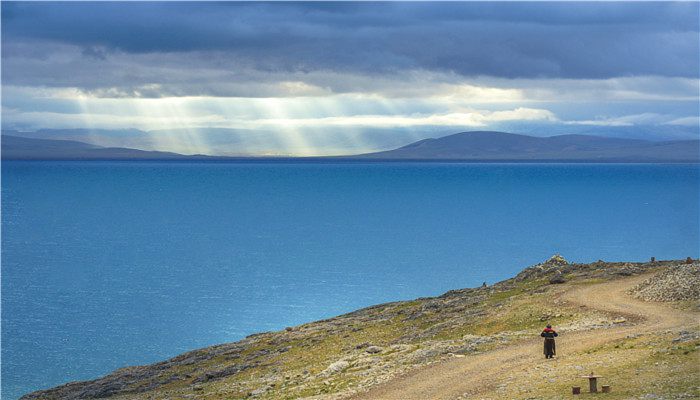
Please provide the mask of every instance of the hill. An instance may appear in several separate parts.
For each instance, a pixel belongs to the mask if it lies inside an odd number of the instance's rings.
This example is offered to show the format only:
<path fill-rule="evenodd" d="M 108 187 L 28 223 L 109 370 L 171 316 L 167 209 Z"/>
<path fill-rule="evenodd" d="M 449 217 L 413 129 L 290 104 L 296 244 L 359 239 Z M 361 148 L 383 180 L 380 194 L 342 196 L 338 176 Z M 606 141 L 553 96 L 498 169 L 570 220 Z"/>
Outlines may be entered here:
<path fill-rule="evenodd" d="M 649 393 L 650 398 L 697 398 L 700 372 L 697 368 L 700 338 L 697 286 L 700 282 L 700 264 L 683 261 L 662 261 L 646 263 L 608 263 L 572 264 L 558 255 L 543 263 L 525 269 L 515 277 L 490 286 L 450 291 L 440 296 L 378 305 L 329 319 L 271 332 L 257 333 L 237 342 L 195 350 L 153 365 L 123 368 L 95 381 L 76 382 L 26 395 L 23 399 L 87 399 L 107 397 L 118 399 L 241 399 L 245 398 L 278 399 L 399 398 L 403 399 L 508 398 L 560 399 L 570 392 L 571 386 L 587 384 L 579 375 L 593 371 L 604 376 L 603 383 L 614 387 L 609 399 L 636 398 Z M 538 333 L 547 322 L 560 332 L 556 359 L 545 361 Z M 657 302 L 641 300 L 650 296 Z"/>
<path fill-rule="evenodd" d="M 589 161 L 612 162 L 700 162 L 700 141 L 696 140 L 670 141 L 658 142 L 644 140 L 612 138 L 583 135 L 563 135 L 547 137 L 537 137 L 501 132 L 481 131 L 459 133 L 435 139 L 424 139 L 393 150 L 360 155 L 355 157 L 367 159 L 458 160 L 485 161 Z"/>
<path fill-rule="evenodd" d="M 37 160 L 95 160 L 99 159 L 112 160 L 121 160 L 140 159 L 144 160 L 159 159 L 165 160 L 176 159 L 185 159 L 191 157 L 175 153 L 155 151 L 147 151 L 129 148 L 97 146 L 77 141 L 26 138 L 9 135 L 2 135 L 1 155 L 3 159 L 10 160 L 14 159 Z"/>

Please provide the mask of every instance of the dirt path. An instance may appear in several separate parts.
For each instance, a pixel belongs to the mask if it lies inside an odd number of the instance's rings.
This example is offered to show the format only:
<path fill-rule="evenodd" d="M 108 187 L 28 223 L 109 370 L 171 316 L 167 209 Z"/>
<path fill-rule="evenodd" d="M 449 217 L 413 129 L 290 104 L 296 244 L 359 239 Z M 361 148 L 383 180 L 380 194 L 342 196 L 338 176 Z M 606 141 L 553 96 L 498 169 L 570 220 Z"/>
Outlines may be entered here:
<path fill-rule="evenodd" d="M 494 389 L 505 376 L 504 370 L 517 370 L 542 362 L 543 357 L 540 338 L 529 340 L 484 353 L 462 358 L 454 358 L 444 362 L 419 369 L 373 388 L 368 392 L 351 397 L 351 399 L 391 400 L 432 399 L 453 399 L 466 393 L 470 396 L 486 395 L 492 393 Z M 680 311 L 659 303 L 650 303 L 637 300 L 628 295 L 626 291 L 650 275 L 642 275 L 604 283 L 573 288 L 563 293 L 560 299 L 570 304 L 578 305 L 624 317 L 635 324 L 610 328 L 567 333 L 563 331 L 557 341 L 558 359 L 566 359 L 568 354 L 599 346 L 604 343 L 620 339 L 628 335 L 669 329 L 678 330 L 698 324 L 698 314 Z"/>

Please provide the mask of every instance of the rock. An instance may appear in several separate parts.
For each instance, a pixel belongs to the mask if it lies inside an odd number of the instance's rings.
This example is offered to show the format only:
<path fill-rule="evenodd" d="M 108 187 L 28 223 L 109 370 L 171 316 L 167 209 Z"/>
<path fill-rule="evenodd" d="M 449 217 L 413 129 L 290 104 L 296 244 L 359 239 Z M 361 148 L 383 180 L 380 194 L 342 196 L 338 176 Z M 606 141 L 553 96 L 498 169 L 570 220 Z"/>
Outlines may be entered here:
<path fill-rule="evenodd" d="M 538 264 L 527 268 L 519 273 L 514 279 L 516 281 L 520 281 L 549 276 L 554 273 L 559 274 L 563 272 L 568 272 L 573 266 L 559 254 L 556 254 L 543 263 Z"/>
<path fill-rule="evenodd" d="M 412 346 L 405 344 L 399 344 L 390 346 L 390 347 L 391 350 L 400 352 L 407 351 L 412 349 Z"/>
<path fill-rule="evenodd" d="M 549 283 L 552 284 L 561 284 L 566 282 L 566 280 L 560 272 L 549 279 Z"/>
<path fill-rule="evenodd" d="M 200 383 L 223 378 L 228 376 L 233 375 L 246 369 L 250 367 L 249 365 L 233 365 L 223 369 L 214 371 L 207 372 L 196 378 L 193 382 L 196 383 Z"/>
<path fill-rule="evenodd" d="M 551 265 L 562 266 L 567 265 L 570 263 L 559 254 L 555 254 L 547 260 L 544 264 L 547 265 Z"/>
<path fill-rule="evenodd" d="M 292 349 L 292 346 L 284 346 L 286 347 L 279 348 L 278 351 L 279 353 L 283 353 L 288 351 Z"/>
<path fill-rule="evenodd" d="M 369 346 L 365 351 L 368 353 L 372 354 L 376 354 L 382 352 L 383 350 L 383 348 L 378 346 Z"/>
<path fill-rule="evenodd" d="M 350 366 L 349 362 L 342 360 L 333 363 L 329 365 L 327 369 L 323 371 L 324 376 L 325 375 L 331 375 L 336 373 L 341 372 L 348 368 Z"/>
<path fill-rule="evenodd" d="M 368 366 L 376 364 L 380 362 L 380 358 L 367 355 L 363 355 L 354 361 L 354 366 Z"/>
<path fill-rule="evenodd" d="M 260 396 L 266 393 L 269 389 L 269 387 L 264 387 L 262 388 L 256 389 L 249 393 L 249 396 L 256 397 Z"/>
<path fill-rule="evenodd" d="M 413 357 L 420 362 L 423 362 L 432 359 L 440 354 L 438 350 L 434 349 L 420 349 L 413 353 Z"/>

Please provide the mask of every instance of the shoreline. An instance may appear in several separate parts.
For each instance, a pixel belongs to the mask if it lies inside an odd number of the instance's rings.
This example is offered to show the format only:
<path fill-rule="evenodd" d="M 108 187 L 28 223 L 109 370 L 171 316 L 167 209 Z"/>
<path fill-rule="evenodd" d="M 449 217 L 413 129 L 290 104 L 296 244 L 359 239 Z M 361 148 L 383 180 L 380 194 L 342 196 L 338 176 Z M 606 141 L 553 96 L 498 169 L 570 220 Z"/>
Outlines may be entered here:
<path fill-rule="evenodd" d="M 397 371 L 379 370 L 375 374 L 384 378 L 363 383 L 350 379 L 337 387 L 324 383 L 338 378 L 353 369 L 352 365 L 372 370 L 377 359 L 395 356 L 406 369 L 429 365 L 447 354 L 471 354 L 481 348 L 488 348 L 501 340 L 516 341 L 544 319 L 558 324 L 571 323 L 576 318 L 568 314 L 543 315 L 533 321 L 510 321 L 514 333 L 497 338 L 489 332 L 490 305 L 503 306 L 503 302 L 519 296 L 538 295 L 571 284 L 577 285 L 596 280 L 608 281 L 684 264 L 685 260 L 657 261 L 653 263 L 598 262 L 586 264 L 570 264 L 556 255 L 543 263 L 526 268 L 515 276 L 489 286 L 451 290 L 439 296 L 379 304 L 327 319 L 307 323 L 279 331 L 254 333 L 239 341 L 197 349 L 155 364 L 122 368 L 95 380 L 68 383 L 54 388 L 26 394 L 22 399 L 85 399 L 112 396 L 116 398 L 140 398 L 147 395 L 156 398 L 171 398 L 192 394 L 196 398 L 218 398 L 209 392 L 226 386 L 231 398 L 258 397 L 275 399 L 279 389 L 289 394 L 297 390 L 300 397 L 338 393 L 371 387 L 390 378 Z M 465 328 L 474 325 L 476 334 Z"/>

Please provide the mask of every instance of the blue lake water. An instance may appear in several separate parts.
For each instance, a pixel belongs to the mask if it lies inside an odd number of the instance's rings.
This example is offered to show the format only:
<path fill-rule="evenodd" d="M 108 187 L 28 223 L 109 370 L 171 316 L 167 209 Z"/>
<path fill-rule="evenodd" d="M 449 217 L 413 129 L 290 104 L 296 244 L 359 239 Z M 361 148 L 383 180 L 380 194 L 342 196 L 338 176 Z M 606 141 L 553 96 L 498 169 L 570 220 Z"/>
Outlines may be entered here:
<path fill-rule="evenodd" d="M 13 399 L 29 391 L 70 381 L 94 378 L 119 367 L 154 362 L 194 348 L 235 340 L 254 332 L 279 329 L 382 302 L 441 294 L 447 290 L 501 280 L 557 252 L 574 261 L 663 259 L 700 256 L 700 171 L 697 165 L 646 165 L 326 163 L 2 162 L 2 399 Z"/>

